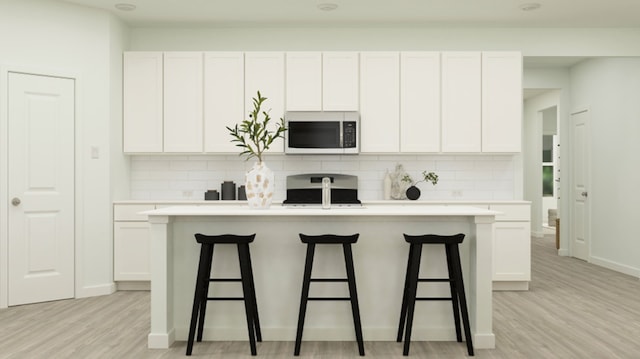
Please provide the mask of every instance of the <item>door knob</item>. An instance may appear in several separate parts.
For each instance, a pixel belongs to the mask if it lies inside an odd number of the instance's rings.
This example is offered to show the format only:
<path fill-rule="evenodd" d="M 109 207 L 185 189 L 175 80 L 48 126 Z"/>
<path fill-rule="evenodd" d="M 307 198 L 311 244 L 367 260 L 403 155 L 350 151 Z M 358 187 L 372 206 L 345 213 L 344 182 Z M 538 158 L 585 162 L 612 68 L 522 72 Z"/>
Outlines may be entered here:
<path fill-rule="evenodd" d="M 584 197 L 588 197 L 588 193 L 586 191 L 584 192 L 583 192 L 580 194 Z"/>
<path fill-rule="evenodd" d="M 21 204 L 21 200 L 18 198 L 16 197 L 11 200 L 11 204 L 14 206 L 17 206 Z"/>

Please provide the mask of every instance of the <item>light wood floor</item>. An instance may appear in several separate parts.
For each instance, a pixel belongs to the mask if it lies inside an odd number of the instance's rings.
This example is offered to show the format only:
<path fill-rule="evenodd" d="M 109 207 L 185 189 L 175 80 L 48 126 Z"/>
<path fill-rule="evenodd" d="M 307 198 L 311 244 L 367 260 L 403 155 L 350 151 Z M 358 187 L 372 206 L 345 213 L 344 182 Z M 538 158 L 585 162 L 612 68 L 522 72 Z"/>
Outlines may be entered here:
<path fill-rule="evenodd" d="M 555 253 L 553 236 L 533 240 L 533 278 L 530 292 L 494 292 L 494 329 L 497 339 L 496 350 L 476 350 L 476 357 L 513 359 L 518 358 L 576 358 L 585 359 L 640 358 L 640 284 L 637 278 L 616 273 L 572 258 L 558 257 Z M 108 296 L 21 306 L 0 310 L 0 358 L 185 358 L 185 342 L 179 342 L 167 350 L 150 350 L 145 347 L 149 328 L 149 292 L 118 292 Z M 351 342 L 303 342 L 301 358 L 358 358 L 356 344 Z M 251 358 L 247 342 L 211 342 L 195 343 L 193 358 Z M 413 342 L 410 357 L 421 358 L 463 358 L 467 355 L 464 343 L 438 342 Z M 402 358 L 402 345 L 394 342 L 365 342 L 365 350 L 368 358 Z M 258 344 L 258 358 L 292 358 L 293 342 L 265 342 Z"/>

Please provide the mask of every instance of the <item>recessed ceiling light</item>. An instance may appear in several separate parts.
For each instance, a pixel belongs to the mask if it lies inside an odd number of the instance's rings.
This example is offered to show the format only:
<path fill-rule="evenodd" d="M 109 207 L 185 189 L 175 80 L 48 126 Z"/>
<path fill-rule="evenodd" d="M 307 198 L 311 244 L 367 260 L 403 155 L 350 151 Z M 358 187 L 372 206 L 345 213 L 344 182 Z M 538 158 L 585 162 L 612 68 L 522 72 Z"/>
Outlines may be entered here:
<path fill-rule="evenodd" d="M 337 4 L 333 3 L 321 3 L 317 5 L 318 9 L 325 11 L 331 11 L 335 10 L 338 6 Z"/>
<path fill-rule="evenodd" d="M 126 3 L 119 3 L 115 5 L 114 5 L 116 9 L 123 11 L 132 11 L 136 9 L 136 6 L 132 4 Z"/>
<path fill-rule="evenodd" d="M 541 6 L 541 4 L 537 3 L 524 3 L 526 4 L 522 4 L 518 7 L 523 11 L 533 11 L 539 9 Z"/>

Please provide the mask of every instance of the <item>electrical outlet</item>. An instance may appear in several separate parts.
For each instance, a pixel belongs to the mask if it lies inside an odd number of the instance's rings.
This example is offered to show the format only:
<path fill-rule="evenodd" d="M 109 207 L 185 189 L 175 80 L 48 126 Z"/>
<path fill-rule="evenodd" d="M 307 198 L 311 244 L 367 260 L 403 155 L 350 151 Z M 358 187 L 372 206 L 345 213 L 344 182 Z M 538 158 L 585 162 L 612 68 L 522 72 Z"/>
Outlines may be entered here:
<path fill-rule="evenodd" d="M 452 192 L 452 196 L 455 197 L 461 197 L 463 193 L 463 191 L 461 190 L 453 190 Z"/>
<path fill-rule="evenodd" d="M 193 191 L 190 191 L 186 190 L 188 191 L 183 191 L 182 193 L 183 197 L 190 198 L 192 197 L 193 193 Z"/>

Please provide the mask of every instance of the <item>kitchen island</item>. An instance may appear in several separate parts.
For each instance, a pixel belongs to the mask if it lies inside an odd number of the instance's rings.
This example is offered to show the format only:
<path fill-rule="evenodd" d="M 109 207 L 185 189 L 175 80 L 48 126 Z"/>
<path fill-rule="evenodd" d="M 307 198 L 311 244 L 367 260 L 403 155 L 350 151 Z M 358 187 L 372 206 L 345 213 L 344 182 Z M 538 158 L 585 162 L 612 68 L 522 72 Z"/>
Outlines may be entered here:
<path fill-rule="evenodd" d="M 360 233 L 360 238 L 353 248 L 364 340 L 394 341 L 397 329 L 409 246 L 401 234 L 445 234 L 466 233 L 466 238 L 460 248 L 474 344 L 478 349 L 495 347 L 495 339 L 492 329 L 492 241 L 496 211 L 456 205 L 402 206 L 368 205 L 361 208 L 291 208 L 274 205 L 268 210 L 251 210 L 244 204 L 220 206 L 198 205 L 175 206 L 148 211 L 151 235 L 151 329 L 148 339 L 149 348 L 168 348 L 176 340 L 186 340 L 193 298 L 199 251 L 193 234 L 256 233 L 256 239 L 251 245 L 253 267 L 261 325 L 264 340 L 294 341 L 295 335 L 306 247 L 299 241 L 298 233 L 313 234 L 347 234 Z M 308 306 L 304 340 L 354 340 L 353 324 L 348 303 L 314 302 Z M 204 340 L 247 340 L 243 305 L 237 302 L 217 302 L 209 306 L 205 323 Z M 412 340 L 456 340 L 449 302 L 423 302 L 417 305 Z M 317 250 L 313 277 L 344 276 L 344 264 L 339 246 L 320 246 Z M 217 246 L 214 255 L 213 276 L 238 276 L 239 271 L 235 246 Z M 441 276 L 447 273 L 444 249 L 427 245 L 423 255 L 421 275 Z M 310 292 L 315 296 L 331 296 L 344 295 L 348 289 L 342 284 L 313 285 Z M 241 293 L 240 287 L 233 284 L 222 284 L 211 289 L 211 295 L 233 296 Z M 448 295 L 448 285 L 432 285 L 419 290 L 419 295 Z"/>

